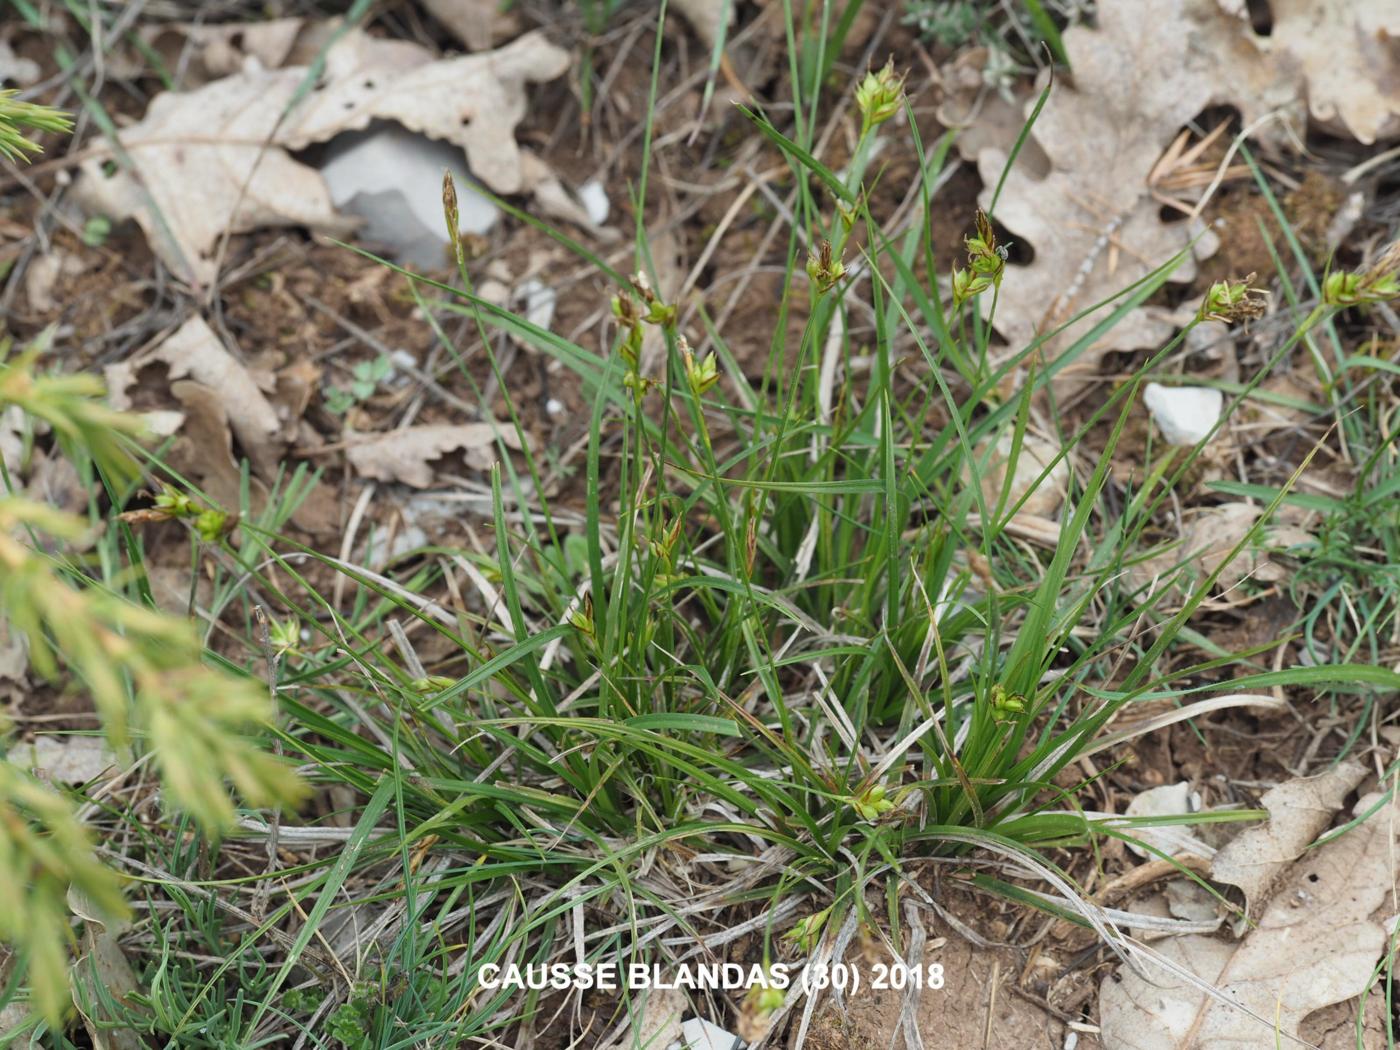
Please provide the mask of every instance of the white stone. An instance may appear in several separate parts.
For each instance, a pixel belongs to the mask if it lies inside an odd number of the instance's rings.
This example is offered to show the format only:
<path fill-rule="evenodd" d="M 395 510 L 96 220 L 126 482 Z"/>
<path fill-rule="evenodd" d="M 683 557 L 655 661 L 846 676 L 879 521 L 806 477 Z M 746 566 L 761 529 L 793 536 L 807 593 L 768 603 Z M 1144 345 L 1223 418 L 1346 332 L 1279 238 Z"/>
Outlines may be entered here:
<path fill-rule="evenodd" d="M 693 1018 L 682 1022 L 682 1036 L 684 1050 L 734 1050 L 738 1043 L 738 1037 L 705 1020 Z"/>
<path fill-rule="evenodd" d="M 1148 383 L 1144 390 L 1144 402 L 1168 443 L 1175 445 L 1194 445 L 1206 437 L 1219 420 L 1223 407 L 1223 394 L 1219 389 L 1203 387 L 1167 387 L 1157 383 Z"/>
<path fill-rule="evenodd" d="M 529 278 L 521 283 L 515 290 L 515 299 L 524 306 L 524 319 L 539 328 L 549 330 L 554 316 L 557 299 L 557 292 L 536 278 Z"/>
<path fill-rule="evenodd" d="M 594 179 L 578 187 L 577 195 L 593 225 L 600 226 L 606 221 L 610 213 L 610 201 L 605 188 L 600 180 Z"/>
<path fill-rule="evenodd" d="M 461 148 L 418 135 L 393 122 L 381 122 L 366 130 L 342 133 L 330 142 L 320 169 L 337 210 L 366 220 L 359 233 L 364 240 L 385 245 L 403 264 L 440 268 L 448 263 L 444 248 L 449 243 L 442 205 L 442 181 L 444 169 L 453 173 L 459 209 L 459 228 L 463 233 L 485 234 L 499 218 L 499 209 L 474 188 Z"/>

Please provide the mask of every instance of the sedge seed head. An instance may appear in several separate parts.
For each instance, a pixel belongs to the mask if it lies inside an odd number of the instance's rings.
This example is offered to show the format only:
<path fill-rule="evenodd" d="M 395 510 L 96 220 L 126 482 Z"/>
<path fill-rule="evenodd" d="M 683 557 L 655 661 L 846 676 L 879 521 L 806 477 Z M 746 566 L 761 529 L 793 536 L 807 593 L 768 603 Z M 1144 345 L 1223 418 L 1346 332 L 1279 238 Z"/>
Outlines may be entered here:
<path fill-rule="evenodd" d="M 905 76 L 895 73 L 893 57 L 878 71 L 868 72 L 856 90 L 856 99 L 865 129 L 869 130 L 890 119 L 898 113 L 902 104 Z"/>

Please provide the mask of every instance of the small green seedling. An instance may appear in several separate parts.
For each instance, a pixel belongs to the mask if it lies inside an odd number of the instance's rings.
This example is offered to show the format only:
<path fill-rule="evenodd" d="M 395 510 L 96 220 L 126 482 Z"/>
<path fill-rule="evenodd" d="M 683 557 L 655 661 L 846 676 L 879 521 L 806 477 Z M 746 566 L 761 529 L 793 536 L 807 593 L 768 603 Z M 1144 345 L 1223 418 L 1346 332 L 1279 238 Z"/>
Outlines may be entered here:
<path fill-rule="evenodd" d="M 326 409 L 337 415 L 344 414 L 357 405 L 370 399 L 377 391 L 381 383 L 389 377 L 393 370 L 393 364 L 389 356 L 381 353 L 373 359 L 358 363 L 352 367 L 352 382 L 348 388 L 332 386 L 325 392 Z"/>

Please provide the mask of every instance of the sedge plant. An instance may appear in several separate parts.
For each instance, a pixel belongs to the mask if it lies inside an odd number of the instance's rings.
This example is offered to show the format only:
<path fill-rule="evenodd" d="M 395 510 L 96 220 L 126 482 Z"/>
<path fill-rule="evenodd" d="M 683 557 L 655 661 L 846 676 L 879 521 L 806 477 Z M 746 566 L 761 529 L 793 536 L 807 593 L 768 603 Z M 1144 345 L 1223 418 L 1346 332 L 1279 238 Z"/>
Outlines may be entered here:
<path fill-rule="evenodd" d="M 760 379 L 745 372 L 711 318 L 658 292 L 639 220 L 637 271 L 624 277 L 555 232 L 614 281 L 609 332 L 600 350 L 566 339 L 476 295 L 460 244 L 458 286 L 400 270 L 421 304 L 474 323 L 499 383 L 487 330 L 501 329 L 572 370 L 591 405 L 581 507 L 550 500 L 542 466 L 509 402 L 482 512 L 491 546 L 409 561 L 398 579 L 240 523 L 249 587 L 295 620 L 312 639 L 286 649 L 282 683 L 290 748 L 369 799 L 391 791 L 398 829 L 366 854 L 367 893 L 394 893 L 426 929 L 462 931 L 455 951 L 419 932 L 381 946 L 379 984 L 354 1007 L 374 1039 L 438 1030 L 413 996 L 460 1003 L 456 1031 L 485 1038 L 541 1011 L 544 995 L 479 984 L 486 963 L 574 958 L 672 962 L 703 953 L 736 922 L 761 933 L 760 964 L 832 951 L 860 927 L 899 943 L 898 900 L 922 863 L 974 868 L 977 885 L 1085 923 L 1129 956 L 1135 947 L 1050 858 L 1049 848 L 1132 835 L 1132 823 L 1083 813 L 1074 771 L 1082 759 L 1145 730 L 1112 728 L 1141 704 L 1176 701 L 1181 719 L 1214 707 L 1211 696 L 1269 686 L 1397 687 L 1400 676 L 1364 663 L 1258 670 L 1245 655 L 1183 661 L 1185 627 L 1219 576 L 1151 589 L 1130 583 L 1144 533 L 1204 446 L 1164 455 L 1119 507 L 1105 500 L 1111 459 L 1144 379 L 1202 324 L 1242 324 L 1260 312 L 1259 294 L 1245 279 L 1212 286 L 1192 322 L 1065 436 L 1058 463 L 1102 423 L 1110 434 L 1092 469 L 1074 473 L 1055 540 L 1043 552 L 1016 540 L 1015 521 L 1028 495 L 987 481 L 1003 448 L 1013 476 L 1038 396 L 1109 328 L 1162 287 L 1182 256 L 1026 346 L 998 353 L 991 338 L 997 297 L 1016 294 L 991 216 L 970 216 L 965 253 L 945 282 L 930 231 L 935 184 L 950 140 L 926 152 L 916 138 L 921 206 L 907 228 L 885 230 L 870 209 L 868 170 L 877 140 L 909 106 L 892 65 L 863 78 L 855 95 L 860 134 L 841 174 L 816 157 L 812 108 L 826 72 L 819 59 L 799 87 L 795 135 L 744 111 L 789 163 L 795 214 L 767 364 Z M 1344 305 L 1338 298 L 1313 310 L 1233 398 L 1221 424 L 1306 337 Z M 335 570 L 357 597 L 349 610 L 328 602 L 300 568 L 303 559 Z M 449 647 L 441 666 L 421 667 L 409 631 Z M 443 858 L 432 877 L 411 875 L 420 850 Z M 465 598 L 450 609 L 424 596 L 444 584 Z M 443 184 L 448 233 L 456 239 L 455 189 Z M 409 988 L 389 978 L 408 958 L 419 968 Z M 1077 335 L 1050 360 L 1044 349 L 1072 325 Z M 757 996 L 774 1020 L 786 1001 Z M 1197 819 L 1247 819 L 1259 814 L 1229 811 Z"/>
<path fill-rule="evenodd" d="M 176 872 L 180 891 L 149 913 L 159 973 L 135 1003 L 105 1005 L 127 1028 L 233 1046 L 330 1029 L 364 1047 L 504 1039 L 519 1025 L 547 1023 L 547 993 L 483 983 L 483 966 L 561 960 L 669 963 L 708 955 L 742 932 L 756 933 L 756 964 L 827 957 L 862 928 L 900 947 L 900 896 L 927 892 L 915 876 L 925 864 L 975 872 L 975 885 L 1089 925 L 1121 952 L 1134 946 L 1051 859 L 1050 848 L 1132 836 L 1131 824 L 1082 811 L 1080 759 L 1132 737 L 1134 708 L 1173 700 L 1187 719 L 1218 695 L 1269 686 L 1397 687 L 1386 669 L 1348 663 L 1259 671 L 1242 655 L 1183 660 L 1185 627 L 1217 578 L 1148 589 L 1130 582 L 1144 534 L 1202 447 L 1160 457 L 1135 487 L 1111 502 L 1109 464 L 1145 377 L 1200 325 L 1244 323 L 1260 306 L 1247 280 L 1212 286 L 1192 323 L 1090 411 L 1039 480 L 1065 458 L 1097 464 L 1071 473 L 1058 531 L 1044 549 L 1019 541 L 1015 526 L 1028 494 L 1010 488 L 1042 394 L 1104 333 L 1163 286 L 1181 257 L 1024 347 L 997 349 L 992 336 L 997 298 L 1017 293 L 990 213 L 973 217 L 955 262 L 931 236 L 938 178 L 952 139 L 923 148 L 893 65 L 860 79 L 854 150 L 839 173 L 817 156 L 816 113 L 840 40 L 792 51 L 793 127 L 743 111 L 787 163 L 793 215 L 766 363 L 744 369 L 715 319 L 660 292 L 639 213 L 635 270 L 625 276 L 554 230 L 614 285 L 598 346 L 568 339 L 477 296 L 461 243 L 455 285 L 400 270 L 469 387 L 478 381 L 437 319 L 457 315 L 476 328 L 496 383 L 507 386 L 486 334 L 503 330 L 572 371 L 590 408 L 578 498 L 550 497 L 543 464 L 508 397 L 488 493 L 473 505 L 484 545 L 423 550 L 376 568 L 318 551 L 282 533 L 283 513 L 212 507 L 199 493 L 172 487 L 157 512 L 192 522 L 191 549 L 209 570 L 219 621 L 267 660 L 282 716 L 278 745 L 355 803 L 339 826 L 280 827 L 281 840 L 335 845 L 288 872 L 287 903 L 235 923 L 208 895 L 259 896 L 264 874 L 229 873 L 211 889 L 179 842 L 148 841 L 147 868 Z M 907 225 L 887 229 L 869 204 L 880 135 L 913 137 L 919 198 Z M 340 980 L 317 946 L 347 910 L 365 925 L 355 974 Z M 1273 354 L 1281 361 L 1364 285 L 1343 283 Z M 774 1023 L 794 999 L 759 988 L 748 1007 Z M 443 184 L 448 233 L 456 240 L 455 188 Z M 1263 369 L 1234 394 L 1225 418 L 1263 381 Z M 1092 459 L 1078 453 L 1096 427 L 1109 434 Z M 140 543 L 110 549 L 139 573 Z M 619 1002 L 607 1023 L 620 1029 L 633 1006 Z M 1046 349 L 1071 325 L 1073 337 L 1051 358 Z M 293 913 L 295 936 L 270 936 Z"/>

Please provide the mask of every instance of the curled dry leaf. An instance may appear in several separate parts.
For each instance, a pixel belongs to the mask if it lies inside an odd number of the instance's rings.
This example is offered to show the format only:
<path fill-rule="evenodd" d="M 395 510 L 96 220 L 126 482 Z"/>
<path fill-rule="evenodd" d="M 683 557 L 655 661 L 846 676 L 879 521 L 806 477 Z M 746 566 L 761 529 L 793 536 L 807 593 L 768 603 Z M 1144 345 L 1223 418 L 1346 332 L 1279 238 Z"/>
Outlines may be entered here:
<path fill-rule="evenodd" d="M 282 424 L 275 408 L 263 391 L 264 386 L 275 389 L 275 382 L 270 376 L 256 376 L 224 348 L 217 336 L 201 316 L 193 316 L 157 346 L 130 359 L 107 368 L 106 373 L 111 399 L 116 408 L 130 408 L 129 391 L 143 368 L 156 363 L 166 364 L 170 380 L 190 379 L 217 393 L 221 400 L 231 428 L 254 466 L 262 472 L 274 471 L 282 450 Z"/>
<path fill-rule="evenodd" d="M 506 47 L 484 54 L 433 60 L 429 51 L 411 43 L 381 40 L 352 29 L 328 48 L 323 75 L 313 90 L 301 95 L 309 69 L 299 66 L 238 73 L 187 93 L 163 92 L 151 104 L 144 119 L 117 136 L 133 170 L 106 174 L 100 157 L 86 161 L 75 193 L 88 209 L 119 218 L 134 217 L 163 261 L 182 277 L 204 283 L 217 273 L 216 245 L 226 229 L 237 233 L 263 226 L 305 225 L 322 231 L 344 232 L 348 224 L 337 216 L 322 175 L 287 152 L 329 140 L 343 131 L 365 128 L 374 120 L 388 120 L 462 148 L 474 175 L 498 194 L 529 190 L 513 131 L 526 112 L 525 84 L 553 79 L 566 71 L 570 56 L 539 33 L 526 34 Z"/>
<path fill-rule="evenodd" d="M 164 365 L 170 382 L 169 392 L 181 411 L 163 410 L 144 414 L 151 432 L 158 437 L 180 436 L 168 453 L 168 463 L 179 475 L 192 479 L 220 508 L 235 509 L 240 506 L 242 482 L 232 436 L 254 470 L 250 494 L 255 507 L 260 507 L 268 494 L 263 481 L 274 482 L 288 445 L 295 436 L 319 371 L 306 362 L 293 363 L 277 375 L 246 367 L 224 347 L 218 337 L 201 317 L 193 316 L 161 343 L 105 370 L 113 406 L 129 410 L 134 387 L 148 366 Z M 334 531 L 339 519 L 335 497 L 327 487 L 319 483 L 306 492 L 290 518 L 299 527 L 318 534 Z"/>
<path fill-rule="evenodd" d="M 129 1010 L 137 1008 L 134 1000 L 141 990 L 142 985 L 119 943 L 120 925 L 103 921 L 98 910 L 75 890 L 69 890 L 68 901 L 75 914 L 83 919 L 82 956 L 71 969 L 72 982 L 82 990 L 74 999 L 93 1046 L 115 1050 L 142 1050 L 147 1044 L 135 1030 L 115 1024 L 107 1012 L 107 1005 L 114 1003 Z"/>
<path fill-rule="evenodd" d="M 1271 0 L 1272 28 L 1267 44 L 1283 63 L 1294 63 L 1302 69 L 1299 82 L 1306 81 L 1306 96 L 1312 116 L 1332 130 L 1347 132 L 1366 145 L 1400 133 L 1400 6 L 1392 0 Z"/>
<path fill-rule="evenodd" d="M 470 51 L 483 51 L 513 36 L 519 29 L 519 17 L 514 11 L 505 9 L 514 6 L 504 0 L 423 0 L 423 6 Z"/>
<path fill-rule="evenodd" d="M 1348 794 L 1357 787 L 1366 771 L 1359 763 L 1343 762 L 1319 776 L 1290 780 L 1271 789 L 1262 796 L 1259 804 L 1270 813 L 1268 822 L 1246 829 L 1218 852 L 1213 861 L 1211 875 L 1215 880 L 1237 886 L 1245 893 L 1247 911 L 1254 911 L 1267 896 L 1274 882 L 1328 825 Z"/>
<path fill-rule="evenodd" d="M 1063 502 L 1069 479 L 1069 464 L 1066 458 L 1054 459 L 1061 451 L 1054 443 L 1026 433 L 1023 438 L 1011 478 L 1004 509 L 1014 507 L 1025 496 L 1025 501 L 1013 517 L 1018 519 L 1039 518 L 1051 520 Z M 982 471 L 982 490 L 990 512 L 997 507 L 1004 486 L 1013 444 L 1013 435 L 1005 434 L 999 438 L 987 466 Z M 1039 480 L 1049 467 L 1044 480 Z"/>
<path fill-rule="evenodd" d="M 1100 995 L 1100 1038 L 1105 1050 L 1239 1050 L 1297 1044 L 1299 1026 L 1307 1014 L 1357 996 L 1371 984 L 1374 968 L 1387 942 L 1383 919 L 1395 874 L 1394 807 L 1383 807 L 1359 827 L 1296 861 L 1257 926 L 1238 944 L 1199 934 L 1169 939 L 1161 943 L 1160 954 L 1223 993 L 1237 1007 L 1218 1001 L 1184 978 L 1153 968 L 1148 979 L 1126 969 L 1104 980 Z M 1357 803 L 1358 814 L 1375 801 L 1373 796 Z"/>
<path fill-rule="evenodd" d="M 628 1029 L 621 1038 L 608 1045 L 611 1050 L 629 1050 L 633 1047 L 648 1047 L 669 1048 L 682 1039 L 682 1019 L 690 1007 L 686 996 L 678 990 L 666 989 L 638 993 L 630 1005 L 631 1017 Z"/>
<path fill-rule="evenodd" d="M 1246 544 L 1235 557 L 1226 562 L 1235 548 L 1246 536 L 1262 512 L 1262 508 L 1246 502 L 1232 502 L 1204 508 L 1190 519 L 1183 530 L 1180 544 L 1161 554 L 1149 558 L 1131 568 L 1133 580 L 1140 587 L 1172 577 L 1177 565 L 1186 564 L 1184 583 L 1188 585 L 1198 582 L 1224 564 L 1215 584 L 1217 592 L 1229 591 L 1248 577 L 1261 583 L 1276 582 L 1286 576 L 1287 570 L 1253 544 Z M 1261 537 L 1258 547 L 1266 545 Z"/>
<path fill-rule="evenodd" d="M 402 482 L 417 488 L 425 488 L 432 484 L 434 474 L 430 464 L 434 460 L 457 450 L 465 453 L 469 466 L 486 470 L 496 459 L 495 444 L 498 433 L 509 449 L 521 449 L 519 437 L 511 427 L 487 423 L 443 424 L 414 426 L 375 436 L 361 442 L 351 436 L 347 454 L 349 461 L 360 475 L 377 480 Z"/>
<path fill-rule="evenodd" d="M 215 505 L 226 510 L 236 510 L 241 504 L 241 472 L 232 447 L 231 425 L 226 402 L 219 390 L 191 380 L 177 380 L 170 385 L 170 392 L 180 404 L 184 418 L 179 436 L 166 453 L 166 462 L 182 477 L 193 480 Z M 263 506 L 267 490 L 255 476 L 251 485 L 250 497 L 255 507 Z"/>

